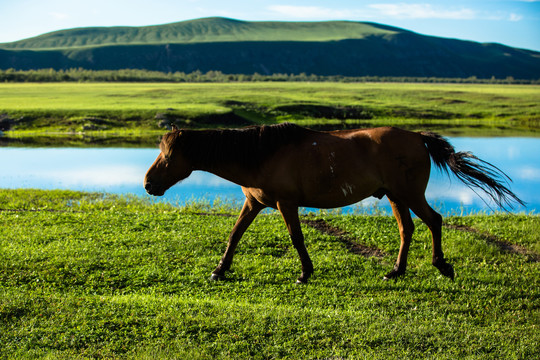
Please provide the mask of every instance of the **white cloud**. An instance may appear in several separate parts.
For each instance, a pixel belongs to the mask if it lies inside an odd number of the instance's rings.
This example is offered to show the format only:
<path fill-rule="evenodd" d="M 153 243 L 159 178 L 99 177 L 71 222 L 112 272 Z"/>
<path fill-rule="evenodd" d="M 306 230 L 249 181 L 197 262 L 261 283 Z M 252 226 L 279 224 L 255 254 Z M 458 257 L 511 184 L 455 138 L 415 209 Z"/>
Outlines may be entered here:
<path fill-rule="evenodd" d="M 486 11 L 460 6 L 439 6 L 426 3 L 374 3 L 356 8 L 336 8 L 317 6 L 281 5 L 274 5 L 267 7 L 267 10 L 279 16 L 296 19 L 323 20 L 334 20 L 375 19 L 382 22 L 382 18 L 407 19 L 435 19 L 458 20 L 473 20 L 477 19 L 490 20 L 502 20 L 515 22 L 523 20 L 524 16 L 517 13 L 510 13 L 499 11 Z"/>
<path fill-rule="evenodd" d="M 378 3 L 371 4 L 366 7 L 350 9 L 336 9 L 327 7 L 313 6 L 279 5 L 268 6 L 268 10 L 282 16 L 286 16 L 292 18 L 319 19 L 345 19 L 362 18 L 387 17 L 405 19 L 440 19 L 469 20 L 477 18 L 479 15 L 477 11 L 469 8 L 454 8 L 450 9 L 446 8 L 435 7 L 430 4 L 424 3 L 409 4 L 409 3 Z M 520 15 L 514 15 L 514 19 Z"/>
<path fill-rule="evenodd" d="M 471 205 L 478 200 L 478 195 L 474 191 L 462 184 L 456 183 L 451 183 L 449 182 L 445 184 L 443 183 L 430 183 L 426 192 L 426 198 L 430 201 L 438 200 L 439 201 L 452 201 L 466 205 Z"/>
<path fill-rule="evenodd" d="M 519 21 L 523 19 L 523 16 L 518 14 L 512 13 L 511 13 L 509 17 L 509 20 L 512 21 Z"/>
<path fill-rule="evenodd" d="M 49 12 L 49 15 L 55 19 L 56 20 L 64 20 L 69 18 L 69 15 L 65 13 L 55 12 Z"/>
<path fill-rule="evenodd" d="M 351 13 L 353 13 L 356 11 L 344 10 L 340 10 L 321 7 L 315 6 L 306 6 L 284 5 L 275 5 L 267 7 L 269 10 L 278 14 L 283 15 L 288 17 L 299 18 L 304 18 L 309 19 L 318 18 L 322 19 L 339 18 L 347 19 L 351 17 Z"/>
<path fill-rule="evenodd" d="M 523 167 L 523 168 L 519 170 L 518 175 L 519 178 L 523 180 L 532 181 L 540 181 L 540 170 L 539 168 L 529 167 Z"/>
<path fill-rule="evenodd" d="M 186 179 L 182 181 L 182 184 L 188 186 L 213 187 L 239 187 L 231 182 L 210 173 L 199 171 L 195 171 Z"/>
<path fill-rule="evenodd" d="M 370 8 L 379 11 L 382 15 L 395 18 L 418 19 L 441 19 L 464 20 L 470 20 L 476 18 L 477 14 L 474 10 L 468 8 L 450 9 L 435 8 L 430 4 L 414 4 L 402 3 L 392 4 L 386 3 L 388 4 L 373 4 L 369 5 Z"/>
<path fill-rule="evenodd" d="M 47 179 L 53 183 L 59 183 L 65 186 L 71 186 L 106 187 L 122 185 L 134 185 L 141 184 L 144 175 L 144 171 L 135 166 L 130 166 L 112 165 L 110 166 L 100 166 L 84 168 L 85 169 L 78 168 L 67 170 L 60 170 L 43 173 L 39 176 L 43 179 Z"/>

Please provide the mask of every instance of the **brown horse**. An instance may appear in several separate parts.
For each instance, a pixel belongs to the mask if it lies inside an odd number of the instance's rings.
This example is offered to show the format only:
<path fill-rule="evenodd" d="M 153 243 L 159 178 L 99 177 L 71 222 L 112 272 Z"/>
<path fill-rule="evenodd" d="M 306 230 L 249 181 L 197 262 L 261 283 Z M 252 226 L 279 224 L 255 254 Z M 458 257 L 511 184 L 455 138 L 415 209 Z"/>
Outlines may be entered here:
<path fill-rule="evenodd" d="M 281 124 L 230 130 L 176 130 L 163 136 L 160 146 L 161 152 L 145 176 L 144 187 L 149 194 L 159 196 L 176 183 L 190 175 L 193 170 L 205 170 L 240 185 L 246 198 L 238 219 L 229 237 L 227 248 L 219 264 L 212 274 L 212 280 L 223 279 L 232 262 L 235 249 L 244 232 L 263 208 L 270 207 L 279 210 L 285 222 L 294 246 L 298 252 L 302 266 L 302 272 L 297 282 L 306 283 L 313 272 L 313 266 L 305 246 L 298 214 L 298 207 L 332 208 L 350 205 L 370 196 L 380 197 L 387 196 L 398 224 L 401 238 L 400 250 L 394 267 L 384 278 L 395 278 L 405 272 L 409 247 L 414 229 L 410 209 L 428 226 L 432 234 L 432 263 L 444 275 L 453 279 L 454 268 L 445 260 L 441 245 L 442 217 L 429 206 L 424 195 L 430 174 L 430 156 L 436 166 L 446 171 L 450 170 L 466 185 L 483 189 L 501 208 L 513 202 L 524 203 L 504 185 L 508 177 L 497 168 L 465 152 L 456 153 L 448 141 L 439 135 L 427 132 L 417 133 L 389 127 L 371 129 L 318 132 L 290 124 Z"/>

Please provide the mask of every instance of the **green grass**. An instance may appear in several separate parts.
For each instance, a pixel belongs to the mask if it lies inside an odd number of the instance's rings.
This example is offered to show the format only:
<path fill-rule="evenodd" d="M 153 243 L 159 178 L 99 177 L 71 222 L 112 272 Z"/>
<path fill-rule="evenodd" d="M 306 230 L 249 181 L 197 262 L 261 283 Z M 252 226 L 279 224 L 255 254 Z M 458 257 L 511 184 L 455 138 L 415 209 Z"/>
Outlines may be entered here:
<path fill-rule="evenodd" d="M 65 191 L 0 190 L 0 358 L 144 358 L 242 359 L 288 358 L 292 359 L 341 358 L 531 359 L 540 352 L 540 286 L 538 253 L 540 217 L 529 215 L 479 215 L 447 218 L 443 244 L 447 258 L 454 264 L 457 276 L 454 282 L 442 277 L 430 263 L 430 232 L 418 221 L 406 276 L 396 281 L 381 281 L 382 275 L 391 268 L 398 251 L 399 238 L 394 219 L 386 216 L 304 214 L 303 219 L 320 219 L 347 232 L 346 236 L 357 242 L 380 248 L 386 255 L 381 258 L 366 258 L 349 252 L 341 239 L 303 224 L 306 240 L 316 271 L 308 286 L 293 285 L 301 266 L 279 214 L 260 215 L 239 244 L 229 281 L 211 283 L 207 278 L 218 262 L 236 217 L 226 215 L 236 210 L 228 208 L 213 212 L 209 206 L 178 208 L 141 199 Z M 487 238 L 519 245 L 524 254 L 503 250 Z M 468 226 L 467 231 L 457 230 L 457 226 Z"/>
<path fill-rule="evenodd" d="M 493 136 L 537 136 L 540 128 L 540 86 L 532 86 L 365 83 L 348 84 L 340 83 L 257 83 L 167 84 L 78 83 L 0 84 L 0 111 L 16 121 L 8 136 L 18 138 L 63 134 L 105 135 L 123 137 L 147 135 L 153 139 L 164 131 L 158 126 L 159 122 L 174 122 L 183 127 L 200 128 L 242 126 L 248 124 L 268 124 L 288 121 L 319 129 L 381 126 L 391 125 L 414 130 L 423 129 L 435 130 L 450 135 Z"/>

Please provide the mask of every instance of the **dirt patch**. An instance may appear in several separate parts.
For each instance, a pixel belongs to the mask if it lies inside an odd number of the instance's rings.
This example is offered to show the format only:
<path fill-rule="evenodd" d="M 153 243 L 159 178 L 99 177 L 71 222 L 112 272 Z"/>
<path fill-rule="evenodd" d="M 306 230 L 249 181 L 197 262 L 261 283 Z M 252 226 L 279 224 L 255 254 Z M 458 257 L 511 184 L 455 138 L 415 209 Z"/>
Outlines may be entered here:
<path fill-rule="evenodd" d="M 231 111 L 223 113 L 216 113 L 204 114 L 191 117 L 183 117 L 180 115 L 172 113 L 157 113 L 155 117 L 157 124 L 160 128 L 166 128 L 170 129 L 170 125 L 173 124 L 180 128 L 193 128 L 200 127 L 204 128 L 225 127 L 236 127 L 253 125 L 252 121 L 241 116 Z"/>
<path fill-rule="evenodd" d="M 333 226 L 329 224 L 323 219 L 319 219 L 311 220 L 305 219 L 301 222 L 315 229 L 324 234 L 330 235 L 336 238 L 346 246 L 349 251 L 355 254 L 363 256 L 367 258 L 371 257 L 382 258 L 387 255 L 381 249 L 356 242 L 347 232 L 343 230 Z"/>
<path fill-rule="evenodd" d="M 281 113 L 303 117 L 334 119 L 339 119 L 343 120 L 350 119 L 372 119 L 374 115 L 373 111 L 364 107 L 356 106 L 330 106 L 311 104 L 294 104 L 292 105 L 286 105 L 275 107 L 274 111 Z"/>
<path fill-rule="evenodd" d="M 194 213 L 189 213 L 198 216 L 204 216 L 221 217 L 235 217 L 239 216 L 237 214 L 221 213 L 202 212 L 192 212 Z"/>
<path fill-rule="evenodd" d="M 474 228 L 466 225 L 460 225 L 444 224 L 446 228 L 460 231 L 469 232 L 479 236 L 489 244 L 493 245 L 497 247 L 502 251 L 507 253 L 514 254 L 522 255 L 527 257 L 529 261 L 534 262 L 540 262 L 540 255 L 533 251 L 522 246 L 511 243 L 494 235 Z"/>
<path fill-rule="evenodd" d="M 251 121 L 231 111 L 231 112 L 212 114 L 206 114 L 198 116 L 192 119 L 192 121 L 199 125 L 206 125 L 228 127 L 245 126 L 252 125 Z"/>
<path fill-rule="evenodd" d="M 402 106 L 394 106 L 393 108 L 388 110 L 388 114 L 393 117 L 399 118 L 416 119 L 428 120 L 445 119 L 453 119 L 461 116 L 458 114 L 449 112 L 437 109 L 418 109 L 410 107 Z"/>

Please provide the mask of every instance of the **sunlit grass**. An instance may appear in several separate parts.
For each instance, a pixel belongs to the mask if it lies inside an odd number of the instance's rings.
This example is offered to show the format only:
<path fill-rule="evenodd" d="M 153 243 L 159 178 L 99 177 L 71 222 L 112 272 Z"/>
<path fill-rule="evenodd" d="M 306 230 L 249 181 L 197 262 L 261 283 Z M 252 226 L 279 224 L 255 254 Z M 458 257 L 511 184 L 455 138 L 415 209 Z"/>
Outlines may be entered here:
<path fill-rule="evenodd" d="M 0 111 L 16 119 L 22 117 L 27 119 L 17 123 L 14 133 L 34 130 L 57 131 L 85 131 L 84 125 L 88 118 L 100 118 L 109 122 L 98 130 L 106 132 L 124 128 L 158 129 L 157 114 L 167 114 L 168 118 L 186 127 L 206 127 L 229 126 L 230 119 L 219 115 L 234 114 L 254 124 L 290 121 L 313 127 L 373 126 L 392 125 L 418 129 L 428 128 L 453 133 L 460 132 L 487 132 L 497 135 L 502 130 L 531 135 L 538 132 L 540 117 L 540 87 L 532 85 L 412 84 L 377 83 L 252 83 L 187 83 L 183 84 L 121 83 L 84 83 L 0 84 Z M 320 113 L 317 107 L 327 110 Z M 217 115 L 209 121 L 206 117 Z"/>
<path fill-rule="evenodd" d="M 443 242 L 446 257 L 455 265 L 456 281 L 444 279 L 431 264 L 430 232 L 418 219 L 406 276 L 396 281 L 382 281 L 382 275 L 392 267 L 399 247 L 399 232 L 392 216 L 309 213 L 301 216 L 303 220 L 320 219 L 340 229 L 353 241 L 380 248 L 386 256 L 366 258 L 350 252 L 339 238 L 303 224 L 307 247 L 317 270 L 308 286 L 293 285 L 301 267 L 281 217 L 276 213 L 260 214 L 239 244 L 229 281 L 214 283 L 207 278 L 219 261 L 238 209 L 227 204 L 192 204 L 181 208 L 138 198 L 66 191 L 0 190 L 0 358 L 211 358 L 376 358 L 380 359 L 427 358 L 447 359 L 466 358 L 534 358 L 540 349 L 540 304 L 538 248 L 539 216 L 529 215 L 476 215 L 446 218 Z M 527 249 L 527 254 L 510 253 L 487 240 L 483 233 Z M 476 228 L 480 233 L 455 229 L 457 225 Z"/>

